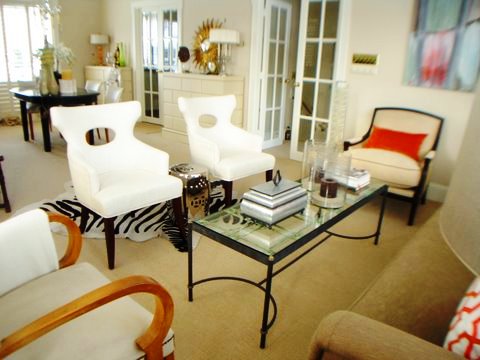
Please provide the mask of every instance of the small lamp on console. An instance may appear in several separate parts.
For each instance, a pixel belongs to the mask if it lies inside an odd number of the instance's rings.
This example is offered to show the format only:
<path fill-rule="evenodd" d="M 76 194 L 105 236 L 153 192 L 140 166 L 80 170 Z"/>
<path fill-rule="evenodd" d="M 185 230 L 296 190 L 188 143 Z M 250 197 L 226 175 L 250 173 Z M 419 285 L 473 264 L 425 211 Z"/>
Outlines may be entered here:
<path fill-rule="evenodd" d="M 240 39 L 239 32 L 235 30 L 223 29 L 219 29 L 215 28 L 210 30 L 209 35 L 209 40 L 211 43 L 218 44 L 219 47 L 218 52 L 219 56 L 220 70 L 219 74 L 224 76 L 227 75 L 227 65 L 231 58 L 231 45 L 237 45 L 240 43 Z"/>
<path fill-rule="evenodd" d="M 103 46 L 108 44 L 109 40 L 108 35 L 98 34 L 91 34 L 90 37 L 90 44 L 95 45 L 96 49 L 97 65 L 103 65 Z"/>

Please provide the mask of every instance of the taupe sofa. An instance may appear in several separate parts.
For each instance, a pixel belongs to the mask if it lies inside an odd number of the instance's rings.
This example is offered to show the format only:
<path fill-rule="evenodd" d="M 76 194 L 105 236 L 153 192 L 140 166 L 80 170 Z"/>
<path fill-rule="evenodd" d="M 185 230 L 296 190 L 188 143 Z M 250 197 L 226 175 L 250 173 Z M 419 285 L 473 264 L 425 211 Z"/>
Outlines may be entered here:
<path fill-rule="evenodd" d="M 313 337 L 309 355 L 309 359 L 436 359 L 458 359 L 459 357 L 441 348 L 448 329 L 449 324 L 464 293 L 474 276 L 458 259 L 445 242 L 440 232 L 438 223 L 439 211 L 427 221 L 399 252 L 359 298 L 352 304 L 348 311 L 338 311 L 330 314 L 321 321 Z"/>

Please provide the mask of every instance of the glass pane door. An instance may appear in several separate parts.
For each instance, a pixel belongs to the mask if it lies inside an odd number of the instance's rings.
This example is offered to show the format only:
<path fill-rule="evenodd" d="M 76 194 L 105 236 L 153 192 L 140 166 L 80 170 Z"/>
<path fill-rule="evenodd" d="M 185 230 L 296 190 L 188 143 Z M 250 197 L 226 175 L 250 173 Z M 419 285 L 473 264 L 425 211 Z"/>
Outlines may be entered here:
<path fill-rule="evenodd" d="M 175 71 L 177 66 L 177 58 L 179 38 L 179 31 L 177 10 L 145 9 L 142 12 L 142 42 L 143 86 L 144 116 L 146 121 L 162 124 L 161 113 L 161 98 L 162 90 L 160 73 Z"/>
<path fill-rule="evenodd" d="M 297 78 L 298 86 L 295 93 L 294 114 L 292 133 L 292 142 L 290 152 L 292 158 L 300 160 L 305 141 L 309 139 L 314 139 L 318 141 L 326 141 L 329 133 L 329 122 L 331 110 L 331 102 L 332 90 L 335 80 L 335 66 L 338 41 L 338 31 L 340 0 L 302 0 L 299 41 L 299 56 L 297 66 Z"/>
<path fill-rule="evenodd" d="M 262 84 L 262 89 L 261 93 L 266 95 L 262 96 L 261 111 L 261 119 L 260 124 L 263 124 L 264 148 L 280 145 L 283 141 L 283 133 L 285 121 L 285 97 L 287 72 L 288 68 L 288 55 L 290 34 L 291 12 L 291 6 L 282 2 L 270 1 L 267 4 L 268 8 L 265 26 L 262 72 L 264 74 Z"/>

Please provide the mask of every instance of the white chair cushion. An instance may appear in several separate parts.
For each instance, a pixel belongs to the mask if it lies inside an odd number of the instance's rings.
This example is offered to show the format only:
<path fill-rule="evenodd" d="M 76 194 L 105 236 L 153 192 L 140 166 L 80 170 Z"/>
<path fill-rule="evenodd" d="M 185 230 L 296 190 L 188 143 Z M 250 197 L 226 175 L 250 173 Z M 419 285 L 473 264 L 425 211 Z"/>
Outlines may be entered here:
<path fill-rule="evenodd" d="M 17 287 L 38 277 L 58 269 L 58 257 L 53 239 L 50 230 L 48 217 L 46 213 L 40 209 L 36 209 L 13 217 L 3 222 L 0 228 L 0 296 Z"/>
<path fill-rule="evenodd" d="M 58 359 L 86 359 L 88 354 L 88 360 L 97 359 L 137 359 L 145 354 L 135 346 L 135 340 L 148 328 L 153 315 L 132 299 L 125 297 L 103 306 L 63 325 L 34 341 L 11 355 L 8 359 L 35 359 L 42 358 L 51 360 Z M 84 294 L 109 282 L 107 278 L 91 265 L 87 263 L 80 263 L 38 278 L 0 297 L 0 339 L 8 335 L 41 316 L 66 303 Z M 167 335 L 163 350 L 165 356 L 173 352 L 173 332 L 171 328 Z"/>
<path fill-rule="evenodd" d="M 352 167 L 362 169 L 366 169 L 370 172 L 371 176 L 395 187 L 406 188 L 417 186 L 419 182 L 421 174 L 420 164 L 410 157 L 400 153 L 386 150 L 370 148 L 357 148 L 351 150 L 352 158 Z"/>
<path fill-rule="evenodd" d="M 223 153 L 221 159 L 215 166 L 212 172 L 212 175 L 227 181 L 233 181 L 245 177 L 260 173 L 274 168 L 275 158 L 270 154 L 255 152 L 243 151 L 241 152 L 230 152 L 223 156 Z"/>
<path fill-rule="evenodd" d="M 78 198 L 82 203 L 93 210 L 100 215 L 107 218 L 123 214 L 135 209 L 139 209 L 151 205 L 156 204 L 181 196 L 183 187 L 181 179 L 168 175 L 160 175 L 144 170 L 118 170 L 104 173 L 99 175 L 100 183 L 100 191 L 96 193 L 90 198 Z"/>

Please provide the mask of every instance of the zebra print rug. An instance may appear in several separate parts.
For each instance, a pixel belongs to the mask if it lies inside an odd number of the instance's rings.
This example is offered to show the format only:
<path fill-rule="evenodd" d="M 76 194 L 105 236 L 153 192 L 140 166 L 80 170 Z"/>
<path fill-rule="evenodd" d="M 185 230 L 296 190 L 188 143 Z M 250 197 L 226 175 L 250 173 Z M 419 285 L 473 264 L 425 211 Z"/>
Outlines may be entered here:
<path fill-rule="evenodd" d="M 114 220 L 116 237 L 128 239 L 139 242 L 145 241 L 158 236 L 165 236 L 174 246 L 178 250 L 182 252 L 187 251 L 187 245 L 185 240 L 180 236 L 180 232 L 174 221 L 173 214 L 173 209 L 170 202 L 166 202 L 136 210 L 120 216 Z M 36 208 L 40 208 L 46 211 L 62 214 L 73 220 L 80 226 L 81 206 L 75 196 L 71 182 L 65 185 L 65 192 L 52 200 L 44 200 L 21 209 L 16 213 L 21 213 Z M 104 231 L 102 219 L 96 214 L 90 211 L 88 222 L 83 236 L 89 238 L 95 238 L 104 239 Z M 212 182 L 211 185 L 209 212 L 213 213 L 224 207 L 224 192 L 220 182 Z M 60 233 L 65 233 L 64 227 L 56 224 L 52 224 L 52 231 Z"/>

